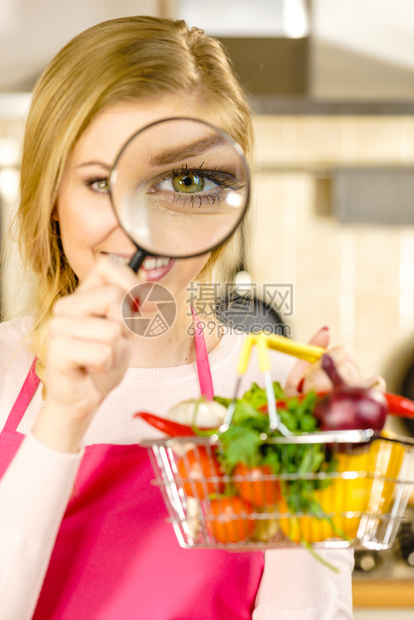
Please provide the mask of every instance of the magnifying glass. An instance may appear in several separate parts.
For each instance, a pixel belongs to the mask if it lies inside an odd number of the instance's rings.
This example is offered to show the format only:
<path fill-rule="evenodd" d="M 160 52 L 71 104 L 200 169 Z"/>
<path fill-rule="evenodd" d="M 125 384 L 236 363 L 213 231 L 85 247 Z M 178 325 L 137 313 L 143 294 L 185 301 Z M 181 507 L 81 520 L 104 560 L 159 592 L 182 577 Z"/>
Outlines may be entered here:
<path fill-rule="evenodd" d="M 124 145 L 116 158 L 109 180 L 112 204 L 120 225 L 136 246 L 137 250 L 129 265 L 136 273 L 148 255 L 172 258 L 186 258 L 201 255 L 218 247 L 231 236 L 243 218 L 248 204 L 250 191 L 250 179 L 249 170 L 241 147 L 225 132 L 206 122 L 190 118 L 176 118 L 161 120 L 146 126 L 134 134 Z"/>

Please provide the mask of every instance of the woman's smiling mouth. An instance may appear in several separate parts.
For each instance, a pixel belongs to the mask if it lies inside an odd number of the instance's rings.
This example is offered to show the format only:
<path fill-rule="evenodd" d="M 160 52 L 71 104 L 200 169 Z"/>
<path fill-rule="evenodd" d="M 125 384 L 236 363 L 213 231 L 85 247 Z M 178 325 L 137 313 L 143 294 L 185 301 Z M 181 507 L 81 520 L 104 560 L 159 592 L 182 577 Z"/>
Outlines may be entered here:
<path fill-rule="evenodd" d="M 175 259 L 173 259 L 162 257 L 157 257 L 147 256 L 140 268 L 145 272 L 147 281 L 155 281 L 164 277 L 170 270 L 175 262 Z M 132 255 L 128 254 L 128 255 L 120 253 L 107 253 L 114 260 L 123 264 L 128 265 L 132 259 Z"/>

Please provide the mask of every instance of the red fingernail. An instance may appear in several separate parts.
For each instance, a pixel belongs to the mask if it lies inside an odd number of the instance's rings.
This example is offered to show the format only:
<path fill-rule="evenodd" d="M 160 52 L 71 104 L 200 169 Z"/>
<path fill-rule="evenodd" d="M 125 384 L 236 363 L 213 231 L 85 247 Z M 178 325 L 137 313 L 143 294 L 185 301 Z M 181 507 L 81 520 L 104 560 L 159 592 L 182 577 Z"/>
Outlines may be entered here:
<path fill-rule="evenodd" d="M 325 326 L 321 328 L 320 331 L 320 332 L 324 331 L 328 331 L 329 329 L 329 327 L 327 326 Z"/>
<path fill-rule="evenodd" d="M 302 393 L 303 389 L 303 387 L 305 379 L 306 378 L 302 377 L 298 384 L 296 389 L 298 393 Z"/>

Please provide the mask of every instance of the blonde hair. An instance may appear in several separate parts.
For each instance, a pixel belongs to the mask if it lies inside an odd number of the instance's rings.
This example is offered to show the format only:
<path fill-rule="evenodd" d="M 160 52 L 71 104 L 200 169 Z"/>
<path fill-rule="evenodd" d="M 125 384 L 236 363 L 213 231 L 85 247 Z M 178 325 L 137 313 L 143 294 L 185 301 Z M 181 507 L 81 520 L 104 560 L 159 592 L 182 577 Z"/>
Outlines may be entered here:
<path fill-rule="evenodd" d="M 73 292 L 79 283 L 66 258 L 61 243 L 58 224 L 51 216 L 56 206 L 58 190 L 67 159 L 76 142 L 99 111 L 117 103 L 173 95 L 197 96 L 206 105 L 213 108 L 220 127 L 238 142 L 249 157 L 251 153 L 252 130 L 249 106 L 220 43 L 196 28 L 189 29 L 184 21 L 147 17 L 126 17 L 98 24 L 76 36 L 56 55 L 39 79 L 35 87 L 24 138 L 21 168 L 20 203 L 17 215 L 20 248 L 27 265 L 37 275 L 37 288 L 35 314 L 32 336 L 32 349 L 39 359 L 37 373 L 43 379 L 48 327 L 53 305 L 58 298 Z M 224 278 L 239 260 L 240 236 L 244 234 L 242 227 L 235 236 L 213 253 L 200 278 L 207 281 L 213 275 Z M 215 269 L 220 258 L 220 276 Z"/>

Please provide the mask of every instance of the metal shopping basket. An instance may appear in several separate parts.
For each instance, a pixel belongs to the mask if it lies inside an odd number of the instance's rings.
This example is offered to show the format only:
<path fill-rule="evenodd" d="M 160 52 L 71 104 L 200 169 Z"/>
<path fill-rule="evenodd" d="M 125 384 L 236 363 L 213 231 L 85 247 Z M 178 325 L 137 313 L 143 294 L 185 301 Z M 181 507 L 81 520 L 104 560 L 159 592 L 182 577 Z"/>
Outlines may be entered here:
<path fill-rule="evenodd" d="M 247 474 L 242 476 L 221 476 L 215 471 L 216 453 L 220 446 L 219 440 L 205 438 L 169 438 L 143 442 L 149 451 L 156 478 L 154 482 L 162 492 L 179 544 L 186 548 L 218 548 L 250 550 L 296 546 L 303 543 L 326 548 L 361 547 L 380 551 L 392 546 L 404 514 L 414 481 L 414 442 L 375 435 L 371 430 L 316 433 L 292 437 L 280 437 L 268 440 L 283 451 L 294 445 L 317 446 L 325 452 L 327 459 L 337 458 L 340 464 L 337 471 L 301 475 L 297 473 L 274 475 Z M 221 511 L 219 501 L 225 485 L 241 484 L 251 492 L 252 498 L 260 492 L 269 493 L 271 488 L 284 488 L 287 495 L 297 482 L 305 486 L 311 484 L 319 508 L 306 512 L 292 512 L 281 490 L 275 504 L 244 511 L 228 502 Z M 204 475 L 194 478 L 193 472 L 197 465 L 200 472 L 206 471 L 206 463 L 210 463 L 212 475 Z"/>
<path fill-rule="evenodd" d="M 247 337 L 238 366 L 239 379 L 245 371 L 253 343 L 258 345 L 260 368 L 264 372 L 269 415 L 269 428 L 280 430 L 283 436 L 263 436 L 263 446 L 277 452 L 281 464 L 286 456 L 296 450 L 304 459 L 317 452 L 320 465 L 309 473 L 280 469 L 285 473 L 275 474 L 270 470 L 244 469 L 235 468 L 230 475 L 223 474 L 219 464 L 222 445 L 219 435 L 172 437 L 141 442 L 148 449 L 155 475 L 154 484 L 158 486 L 164 498 L 171 522 L 180 545 L 186 548 L 220 548 L 243 551 L 303 545 L 322 548 L 361 547 L 376 550 L 392 547 L 414 485 L 414 440 L 376 433 L 372 429 L 307 433 L 293 435 L 284 427 L 276 410 L 267 357 L 268 335 Z M 298 344 L 279 337 L 271 336 L 270 346 L 312 361 L 321 356 L 323 349 Z M 222 426 L 223 431 L 231 425 L 234 399 Z"/>

